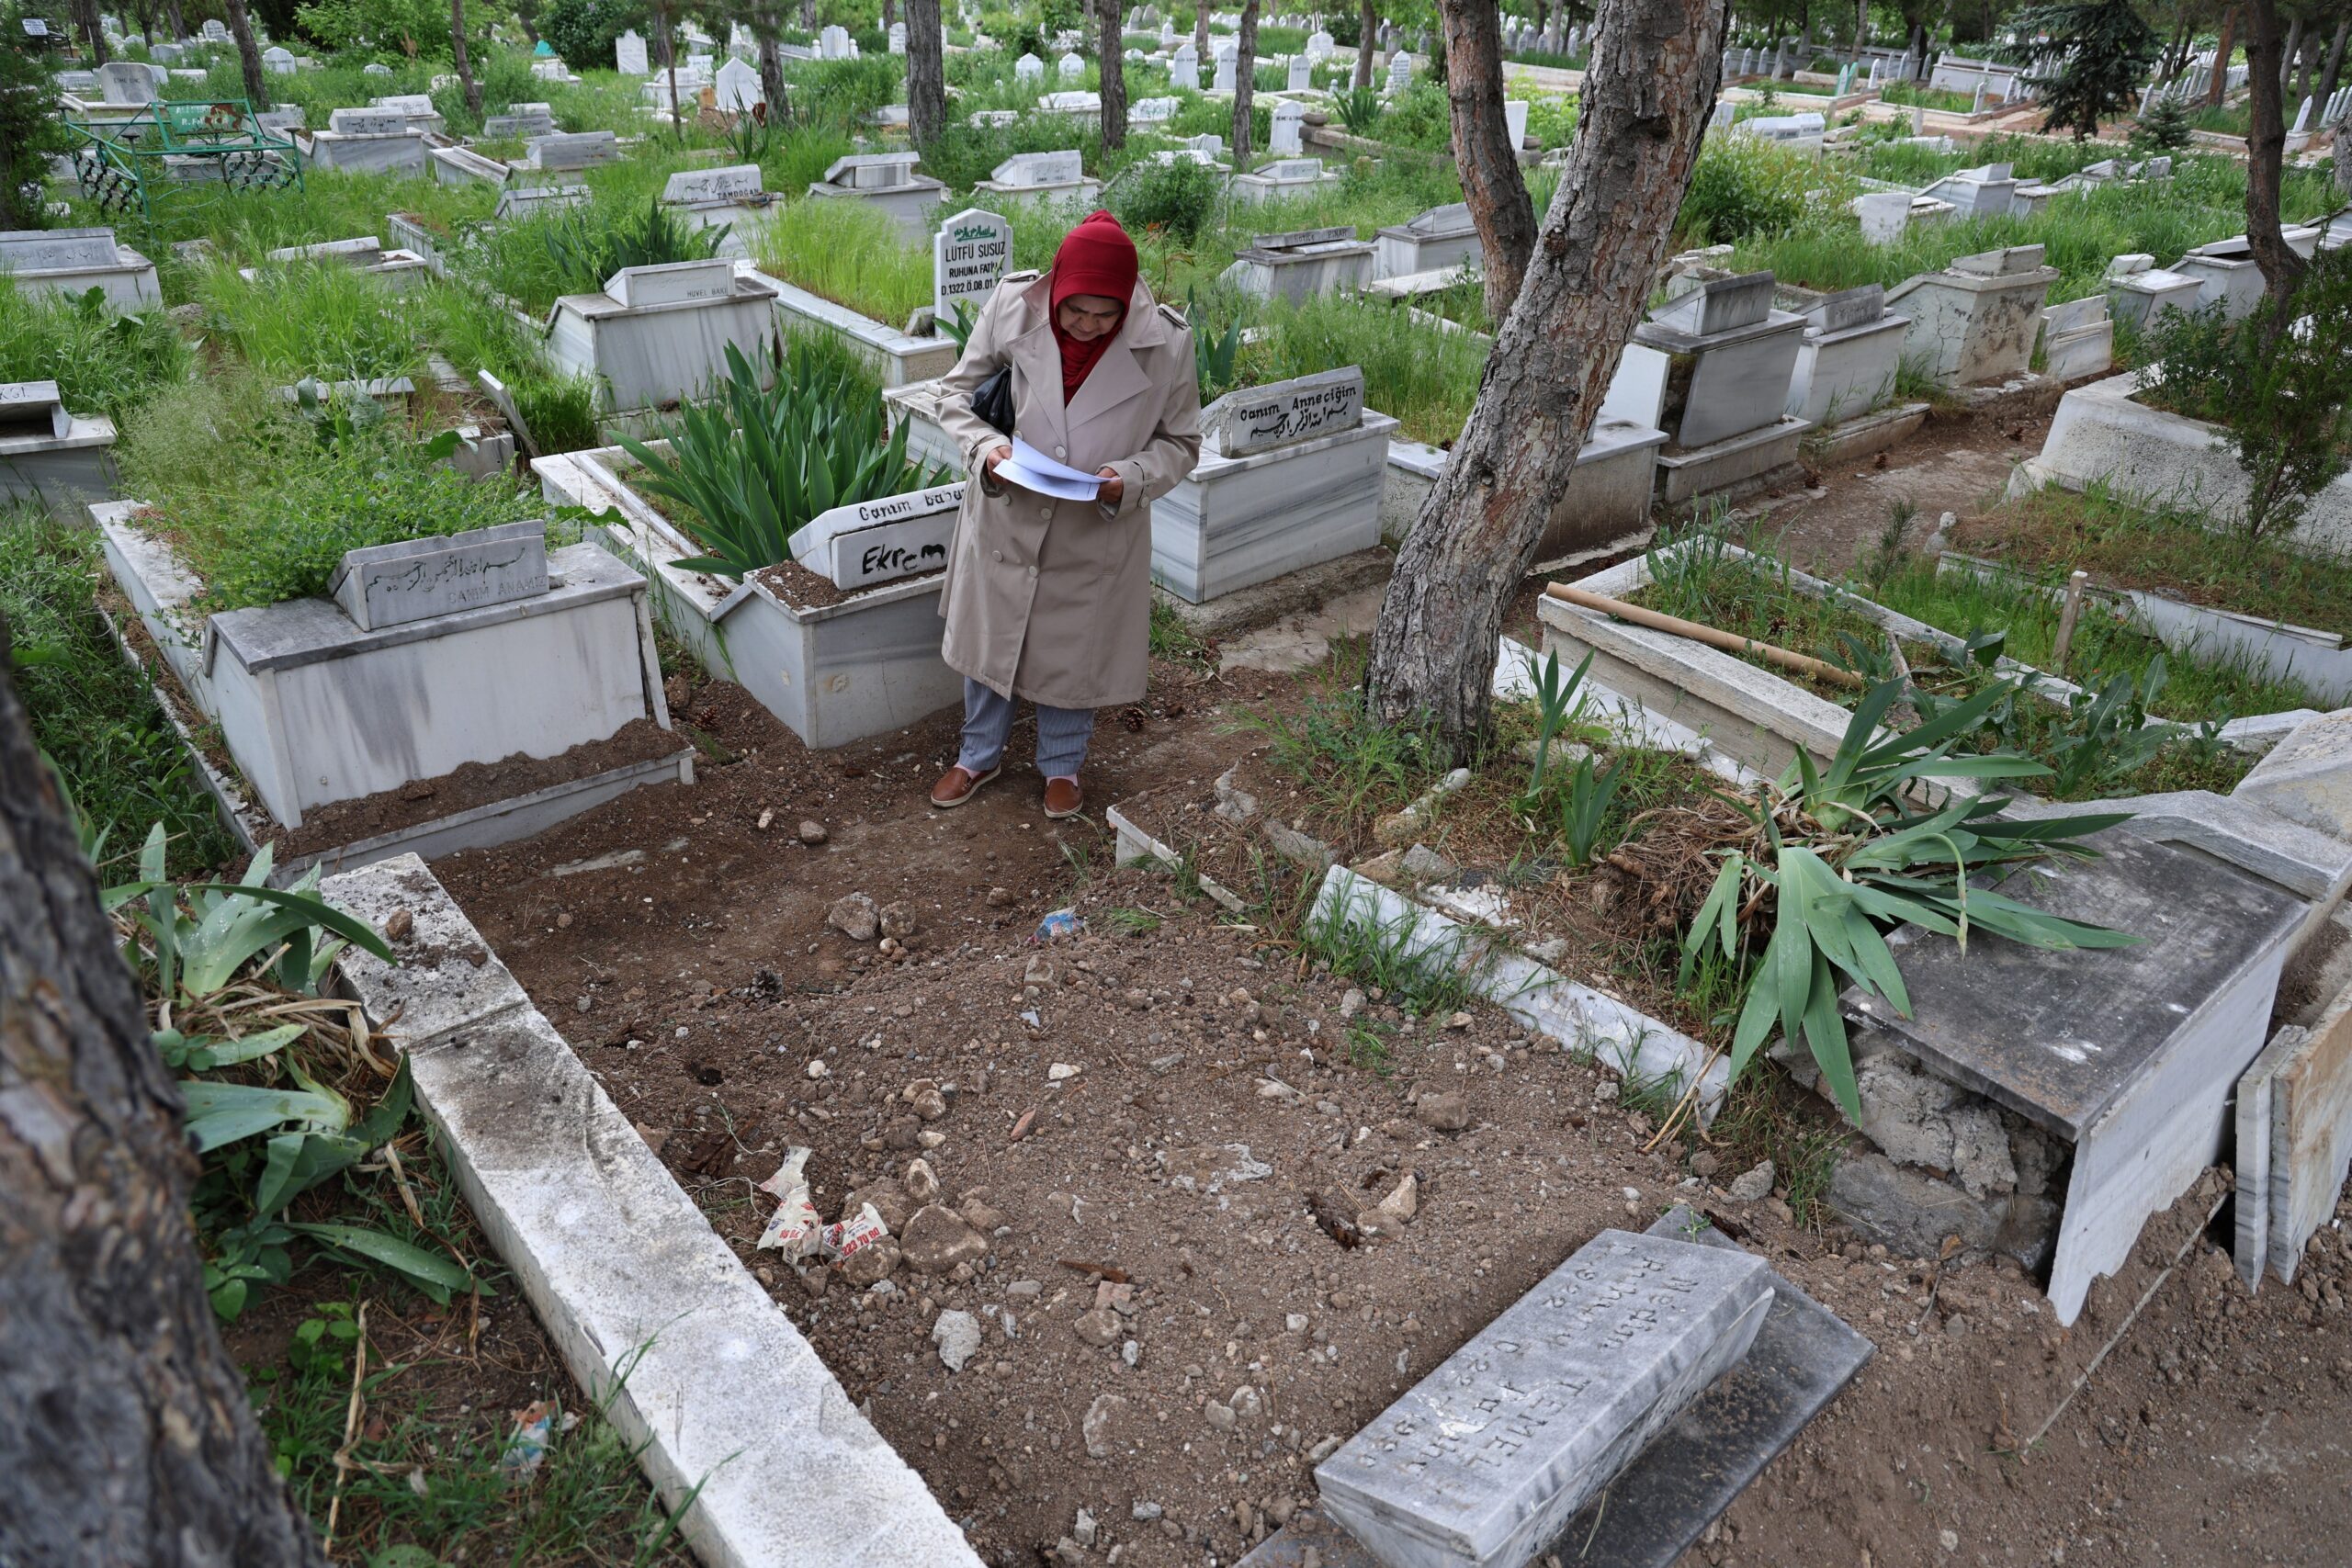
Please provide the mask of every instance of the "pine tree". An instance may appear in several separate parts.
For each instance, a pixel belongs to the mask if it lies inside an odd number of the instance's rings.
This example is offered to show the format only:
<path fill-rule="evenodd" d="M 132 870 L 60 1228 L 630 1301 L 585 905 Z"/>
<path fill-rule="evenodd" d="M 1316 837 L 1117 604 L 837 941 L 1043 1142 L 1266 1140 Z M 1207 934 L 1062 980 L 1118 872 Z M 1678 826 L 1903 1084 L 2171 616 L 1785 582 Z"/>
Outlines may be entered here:
<path fill-rule="evenodd" d="M 2188 107 L 2176 97 L 2162 96 L 2154 100 L 2137 118 L 2128 139 L 2133 150 L 2145 153 L 2169 152 L 2188 145 L 2190 139 L 2191 119 Z"/>
<path fill-rule="evenodd" d="M 2142 84 L 2161 50 L 2161 40 L 2140 14 L 2134 0 L 2059 0 L 2020 10 L 2011 22 L 2019 48 L 2056 57 L 2057 64 L 2052 75 L 2029 75 L 2025 80 L 2049 111 L 2043 132 L 2071 128 L 2077 141 L 2097 133 L 2100 121 L 2131 111 Z"/>

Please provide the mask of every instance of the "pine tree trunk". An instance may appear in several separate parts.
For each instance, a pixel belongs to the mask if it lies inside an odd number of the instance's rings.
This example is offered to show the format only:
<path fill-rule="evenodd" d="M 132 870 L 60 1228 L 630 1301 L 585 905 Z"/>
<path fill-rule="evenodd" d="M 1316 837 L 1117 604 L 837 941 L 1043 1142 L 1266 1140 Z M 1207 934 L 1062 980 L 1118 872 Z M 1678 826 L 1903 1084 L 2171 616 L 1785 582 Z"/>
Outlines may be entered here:
<path fill-rule="evenodd" d="M 2328 51 L 2321 77 L 2312 95 L 2318 100 L 2318 108 L 2323 111 L 2337 89 L 2347 38 L 2352 36 L 2352 16 L 2348 16 L 2338 23 Z"/>
<path fill-rule="evenodd" d="M 815 0 L 802 0 L 801 8 L 801 23 L 803 29 L 814 35 L 819 29 L 818 13 Z"/>
<path fill-rule="evenodd" d="M 2247 0 L 2250 108 L 2248 181 L 2246 201 L 2248 245 L 2271 297 L 2282 304 L 2292 296 L 2309 265 L 2286 243 L 2281 229 L 2280 186 L 2285 130 L 2281 100 L 2281 39 L 2276 0 Z"/>
<path fill-rule="evenodd" d="M 945 104 L 940 0 L 907 0 L 910 139 L 917 148 L 927 147 L 936 141 L 944 129 Z"/>
<path fill-rule="evenodd" d="M 87 53 L 93 69 L 109 62 L 111 56 L 100 18 L 99 0 L 75 0 L 72 13 L 79 21 L 85 34 Z"/>
<path fill-rule="evenodd" d="M 787 98 L 778 42 L 779 18 L 774 8 L 763 8 L 757 13 L 757 62 L 766 114 L 772 122 L 785 113 Z"/>
<path fill-rule="evenodd" d="M 1236 63 L 1232 146 L 1235 170 L 1238 172 L 1246 168 L 1246 161 L 1251 152 L 1255 57 L 1260 0 L 1246 0 L 1239 13 Z"/>
<path fill-rule="evenodd" d="M 1524 578 L 1557 498 L 1567 490 L 1576 460 L 1665 255 L 1718 85 L 1724 21 L 1721 0 L 1600 0 L 1579 119 L 1568 158 L 1516 302 L 1498 332 L 1475 408 L 1437 485 L 1400 549 L 1374 637 L 1367 682 L 1372 711 L 1385 721 L 1430 720 L 1457 757 L 1470 757 L 1487 731 L 1490 682 L 1505 609 Z"/>
<path fill-rule="evenodd" d="M 223 0 L 226 20 L 238 51 L 246 95 L 254 110 L 258 111 L 271 107 L 259 51 L 244 0 Z"/>
<path fill-rule="evenodd" d="M 669 27 L 669 12 L 665 7 L 656 6 L 651 14 L 655 35 L 656 57 L 666 75 L 673 132 L 682 135 L 682 109 L 678 96 L 675 51 Z"/>
<path fill-rule="evenodd" d="M 1105 151 L 1124 147 L 1127 113 L 1127 97 L 1124 75 L 1124 39 L 1122 0 L 1096 0 L 1101 39 L 1100 75 L 1101 141 Z"/>
<path fill-rule="evenodd" d="M 2234 32 L 2240 8 L 2233 6 L 2224 12 L 2221 24 L 2211 80 L 2206 92 L 2205 104 L 2208 107 L 2218 107 L 2224 99 L 2230 59 L 2235 46 Z"/>
<path fill-rule="evenodd" d="M 1352 79 L 1353 85 L 1360 87 L 1371 86 L 1373 78 L 1373 65 L 1375 50 L 1375 38 L 1379 18 L 1374 0 L 1361 0 L 1359 20 L 1360 37 Z"/>
<path fill-rule="evenodd" d="M 478 118 L 481 116 L 483 104 L 481 90 L 470 69 L 465 33 L 463 0 L 450 0 L 455 71 L 460 81 L 465 102 L 470 113 Z"/>
<path fill-rule="evenodd" d="M 164 10 L 167 26 L 175 41 L 185 39 L 187 36 L 180 0 L 165 0 Z"/>
<path fill-rule="evenodd" d="M 1440 0 L 1454 152 L 1467 209 L 1480 237 L 1485 304 L 1490 321 L 1501 322 L 1519 291 L 1535 240 L 1535 220 L 1505 114 L 1498 12 L 1490 0 Z"/>
<path fill-rule="evenodd" d="M 0 1231 L 0 1563 L 317 1566 L 324 1562 L 311 1527 L 293 1508 L 207 1301 L 186 1204 L 197 1168 L 182 1133 L 180 1098 L 148 1035 L 141 1004 L 97 901 L 97 888 L 7 677 L 0 673 L 0 1190 L 8 1195 Z"/>
<path fill-rule="evenodd" d="M 2304 20 L 2299 14 L 2290 18 L 2279 62 L 2278 78 L 2282 96 L 2287 92 L 2295 62 L 2301 49 L 2304 30 Z"/>
<path fill-rule="evenodd" d="M 887 37 L 889 30 L 899 20 L 896 0 L 883 0 L 881 19 L 883 31 Z"/>

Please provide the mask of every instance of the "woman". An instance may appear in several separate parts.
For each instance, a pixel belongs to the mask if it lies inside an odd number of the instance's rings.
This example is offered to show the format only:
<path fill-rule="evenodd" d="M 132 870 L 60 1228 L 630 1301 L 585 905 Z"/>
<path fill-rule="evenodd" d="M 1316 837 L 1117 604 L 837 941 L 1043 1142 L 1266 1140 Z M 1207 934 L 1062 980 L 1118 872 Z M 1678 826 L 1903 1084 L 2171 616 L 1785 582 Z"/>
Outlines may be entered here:
<path fill-rule="evenodd" d="M 1181 314 L 1156 302 L 1140 281 L 1135 245 L 1109 212 L 1097 211 L 1065 236 L 1048 273 L 1008 275 L 979 315 L 959 363 L 945 378 L 937 419 L 978 479 L 967 487 L 942 597 L 944 661 L 964 676 L 965 716 L 958 760 L 932 789 L 934 807 L 958 807 L 998 773 L 1019 700 L 1034 703 L 1046 818 L 1068 818 L 1082 809 L 1081 773 L 1097 707 L 1137 702 L 1145 695 L 1149 618 L 1150 504 L 1193 470 L 1200 451 L 1200 410 L 1192 333 Z M 1009 364 L 1017 434 L 1044 455 L 1102 479 L 1096 500 L 1057 500 L 997 477 L 1012 440 L 973 412 L 971 396 L 987 378 Z"/>

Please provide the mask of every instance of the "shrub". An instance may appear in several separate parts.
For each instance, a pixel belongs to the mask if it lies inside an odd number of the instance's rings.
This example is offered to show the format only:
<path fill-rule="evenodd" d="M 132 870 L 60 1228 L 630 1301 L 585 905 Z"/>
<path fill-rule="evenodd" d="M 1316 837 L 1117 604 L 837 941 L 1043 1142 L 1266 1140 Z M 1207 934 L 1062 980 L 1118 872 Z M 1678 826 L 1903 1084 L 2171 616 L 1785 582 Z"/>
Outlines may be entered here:
<path fill-rule="evenodd" d="M 707 259 L 714 256 L 728 232 L 728 226 L 698 229 L 652 197 L 642 207 L 611 208 L 594 202 L 556 212 L 543 238 L 564 294 L 599 289 L 606 279 L 623 268 Z"/>
<path fill-rule="evenodd" d="M 1187 245 L 1194 243 L 1213 218 L 1221 193 L 1218 176 L 1206 165 L 1185 160 L 1162 164 L 1155 162 L 1134 165 L 1118 184 L 1114 194 L 1114 211 L 1130 231 L 1158 230 Z"/>
<path fill-rule="evenodd" d="M 537 30 L 566 62 L 577 70 L 592 68 L 610 69 L 616 66 L 615 42 L 622 32 L 635 27 L 648 39 L 651 36 L 647 8 L 638 0 L 552 0 L 540 14 Z"/>
<path fill-rule="evenodd" d="M 1688 243 L 1718 243 L 1789 229 L 1805 214 L 1805 193 L 1819 178 L 1809 161 L 1750 136 L 1709 137 L 1703 145 L 1680 211 L 1679 227 Z"/>
<path fill-rule="evenodd" d="M 54 78 L 28 47 L 14 7 L 0 12 L 6 37 L 0 39 L 0 229 L 19 230 L 45 227 L 47 220 L 41 201 L 48 153 L 64 145 L 55 117 L 58 96 Z"/>
<path fill-rule="evenodd" d="M 2146 111 L 2137 118 L 2129 135 L 2129 142 L 2133 150 L 2143 153 L 2170 152 L 2188 146 L 2190 141 L 2191 118 L 2188 107 L 2174 97 L 2161 97 L 2151 104 Z"/>
<path fill-rule="evenodd" d="M 0 285 L 0 381 L 56 380 L 68 409 L 76 413 L 98 413 L 118 419 L 145 401 L 160 386 L 187 378 L 192 357 L 185 342 L 161 311 L 119 318 L 105 307 L 102 290 L 94 288 L 79 299 L 20 292 L 12 285 Z"/>

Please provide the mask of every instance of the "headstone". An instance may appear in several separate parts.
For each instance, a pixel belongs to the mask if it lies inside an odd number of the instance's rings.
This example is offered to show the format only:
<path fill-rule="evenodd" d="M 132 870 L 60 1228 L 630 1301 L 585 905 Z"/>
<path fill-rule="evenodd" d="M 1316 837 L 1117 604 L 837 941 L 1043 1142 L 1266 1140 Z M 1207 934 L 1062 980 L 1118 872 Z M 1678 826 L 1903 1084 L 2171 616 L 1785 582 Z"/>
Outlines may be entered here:
<path fill-rule="evenodd" d="M 1318 62 L 1329 60 L 1334 52 L 1336 46 L 1333 37 L 1327 31 L 1317 29 L 1308 39 L 1306 46 L 1306 57 L 1311 62 Z"/>
<path fill-rule="evenodd" d="M 2306 96 L 2301 104 L 2292 129 L 2293 134 L 2302 134 L 2308 130 L 2314 107 L 2314 99 Z"/>
<path fill-rule="evenodd" d="M 975 310 L 985 304 L 1010 265 L 1012 240 L 1011 224 L 1003 216 L 977 209 L 967 209 L 944 221 L 934 237 L 934 317 L 940 321 L 954 321 L 957 300 L 969 300 Z"/>
<path fill-rule="evenodd" d="M 707 168 L 692 168 L 673 174 L 666 183 L 662 198 L 664 203 L 686 205 L 713 202 L 733 202 L 763 196 L 763 171 L 757 164 Z"/>
<path fill-rule="evenodd" d="M 1908 224 L 1914 199 L 1912 193 L 1906 190 L 1867 193 L 1856 198 L 1852 206 L 1860 220 L 1863 238 L 1872 243 L 1890 243 L 1900 240 Z"/>
<path fill-rule="evenodd" d="M 640 307 L 729 297 L 734 290 L 734 264 L 725 257 L 623 268 L 605 282 L 605 292 L 623 306 Z"/>
<path fill-rule="evenodd" d="M 205 20 L 199 30 L 200 36 L 209 42 L 224 43 L 232 41 L 232 35 L 224 23 L 216 18 Z M 384 73 L 390 74 L 388 67 Z"/>
<path fill-rule="evenodd" d="M 148 104 L 156 101 L 158 85 L 153 72 L 144 63 L 129 61 L 112 61 L 96 68 L 96 75 L 102 101 L 108 104 Z"/>
<path fill-rule="evenodd" d="M 1704 337 L 1763 322 L 1770 313 L 1775 281 L 1770 272 L 1758 272 L 1733 277 L 1709 279 L 1649 313 L 1652 322 L 1690 337 Z"/>
<path fill-rule="evenodd" d="M 29 434 L 62 440 L 71 434 L 72 419 L 63 405 L 58 385 L 53 379 L 25 382 L 0 383 L 0 437 L 20 437 Z"/>
<path fill-rule="evenodd" d="M 506 115 L 485 117 L 482 134 L 489 138 L 512 138 L 524 140 L 554 133 L 555 126 L 550 105 L 545 103 L 510 104 Z"/>
<path fill-rule="evenodd" d="M 891 189 L 905 186 L 914 182 L 914 167 L 921 154 L 909 152 L 876 154 L 851 154 L 836 160 L 827 170 L 822 182 L 846 189 L 867 190 Z"/>
<path fill-rule="evenodd" d="M 855 47 L 846 29 L 835 23 L 823 28 L 820 34 L 820 50 L 821 57 L 828 60 L 840 60 L 855 58 Z"/>
<path fill-rule="evenodd" d="M 1179 101 L 1172 97 L 1156 97 L 1137 100 L 1129 107 L 1130 124 L 1138 126 L 1163 124 L 1173 118 L 1180 106 Z"/>
<path fill-rule="evenodd" d="M 1987 93 L 1987 83 L 1980 76 L 1975 85 L 1971 113 L 1977 114 L 1984 112 Z"/>
<path fill-rule="evenodd" d="M 1022 83 L 1035 83 L 1041 81 L 1044 73 L 1044 62 L 1034 54 L 1024 53 L 1015 61 L 1014 73 L 1016 81 Z"/>
<path fill-rule="evenodd" d="M 394 73 L 389 66 L 379 62 L 370 62 L 363 68 L 363 74 L 370 76 L 390 77 Z"/>
<path fill-rule="evenodd" d="M 1216 52 L 1215 73 L 1212 90 L 1218 93 L 1231 93 L 1237 91 L 1238 53 L 1232 45 L 1219 46 Z"/>
<path fill-rule="evenodd" d="M 541 210 L 582 205 L 593 199 L 591 186 L 575 185 L 515 186 L 502 190 L 492 215 L 493 221 L 502 222 Z"/>
<path fill-rule="evenodd" d="M 1360 367 L 1350 366 L 1278 383 L 1238 389 L 1225 394 L 1202 412 L 1201 423 L 1204 444 L 1226 457 L 1238 457 L 1308 440 L 1361 424 L 1363 412 L 1363 376 Z M 1267 235 L 1257 239 L 1260 248 L 1277 248 L 1267 243 L 1295 236 Z"/>
<path fill-rule="evenodd" d="M 1302 131 L 1305 114 L 1304 107 L 1295 100 L 1284 99 L 1277 103 L 1272 112 L 1272 128 L 1267 152 L 1277 157 L 1298 154 L 1303 151 Z"/>
<path fill-rule="evenodd" d="M 270 73 L 280 74 L 293 74 L 298 68 L 292 52 L 281 46 L 275 46 L 261 52 L 265 70 Z"/>
<path fill-rule="evenodd" d="M 533 521 L 503 525 L 457 534 L 362 547 L 346 551 L 329 583 L 330 594 L 361 630 L 373 630 L 546 593 L 548 588 L 544 523 Z"/>
<path fill-rule="evenodd" d="M 741 59 L 730 59 L 716 72 L 714 83 L 714 106 L 721 112 L 741 114 L 765 104 L 764 93 L 758 70 Z"/>
<path fill-rule="evenodd" d="M 944 568 L 966 484 L 958 481 L 936 488 L 836 508 L 818 514 L 792 537 L 795 560 L 824 575 L 842 590 L 855 590 Z"/>
<path fill-rule="evenodd" d="M 613 161 L 618 156 L 617 139 L 611 130 L 572 133 L 556 133 L 531 139 L 526 145 L 527 163 L 533 169 L 575 169 Z"/>
<path fill-rule="evenodd" d="M 622 33 L 616 41 L 616 55 L 618 71 L 625 75 L 648 76 L 650 73 L 646 41 L 631 28 Z"/>
<path fill-rule="evenodd" d="M 1390 59 L 1388 73 L 1388 90 L 1391 95 L 1401 95 L 1408 89 L 1412 80 L 1414 66 L 1413 57 L 1401 50 Z"/>
<path fill-rule="evenodd" d="M 1528 101 L 1506 99 L 1505 104 L 1507 137 L 1515 152 L 1524 148 L 1527 140 L 1530 107 Z"/>
<path fill-rule="evenodd" d="M 1023 188 L 1068 185 L 1085 179 L 1081 152 L 1077 150 L 1012 154 L 995 167 L 990 177 L 994 184 Z"/>
<path fill-rule="evenodd" d="M 1083 60 L 1075 53 L 1066 53 L 1057 60 L 1057 66 L 1059 79 L 1065 82 L 1082 80 L 1085 67 Z"/>
<path fill-rule="evenodd" d="M 357 136 L 405 134 L 410 130 L 409 116 L 399 111 L 371 108 L 363 109 L 345 107 L 331 111 L 329 129 L 337 134 Z"/>
<path fill-rule="evenodd" d="M 69 271 L 111 267 L 122 265 L 113 230 L 105 227 L 74 230 L 23 231 L 0 233 L 0 272 Z"/>
<path fill-rule="evenodd" d="M 1175 51 L 1171 60 L 1171 85 L 1180 88 L 1194 91 L 1199 91 L 1199 60 L 1197 51 L 1193 43 L 1187 41 Z"/>
<path fill-rule="evenodd" d="M 1457 1564 L 1517 1568 L 1532 1558 L 1690 1404 L 1745 1357 L 1774 1304 L 1770 1266 L 1749 1252 L 1605 1229 L 1316 1469 L 1323 1508 L 1383 1562 L 1418 1567 Z"/>
<path fill-rule="evenodd" d="M 907 24 L 901 21 L 893 23 L 888 30 L 888 53 L 896 56 L 903 56 L 907 53 L 908 32 Z"/>
<path fill-rule="evenodd" d="M 1286 75 L 1286 91 L 1300 92 L 1308 90 L 1311 85 L 1312 62 L 1306 55 L 1296 55 L 1289 58 Z"/>
<path fill-rule="evenodd" d="M 746 58 L 756 52 L 756 40 L 749 28 L 740 21 L 734 21 L 729 25 L 729 54 L 741 58 Z"/>

